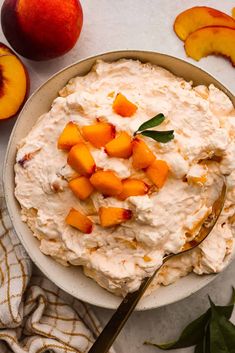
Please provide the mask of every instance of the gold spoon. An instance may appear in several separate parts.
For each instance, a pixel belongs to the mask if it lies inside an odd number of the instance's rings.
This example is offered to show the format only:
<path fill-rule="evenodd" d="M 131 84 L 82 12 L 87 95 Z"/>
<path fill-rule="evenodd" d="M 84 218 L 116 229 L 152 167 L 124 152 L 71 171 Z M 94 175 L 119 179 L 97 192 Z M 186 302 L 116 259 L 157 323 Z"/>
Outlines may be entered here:
<path fill-rule="evenodd" d="M 219 217 L 223 208 L 226 196 L 226 185 L 224 181 L 220 195 L 217 200 L 213 204 L 211 213 L 201 226 L 200 230 L 195 238 L 191 241 L 187 243 L 179 253 L 175 254 L 170 254 L 164 257 L 162 265 L 157 269 L 155 271 L 152 276 L 144 279 L 140 287 L 137 291 L 127 294 L 109 321 L 106 325 L 101 333 L 88 352 L 89 353 L 107 353 L 111 346 L 123 327 L 136 306 L 148 287 L 163 264 L 171 258 L 180 254 L 182 254 L 197 247 L 209 234 L 211 232 Z"/>

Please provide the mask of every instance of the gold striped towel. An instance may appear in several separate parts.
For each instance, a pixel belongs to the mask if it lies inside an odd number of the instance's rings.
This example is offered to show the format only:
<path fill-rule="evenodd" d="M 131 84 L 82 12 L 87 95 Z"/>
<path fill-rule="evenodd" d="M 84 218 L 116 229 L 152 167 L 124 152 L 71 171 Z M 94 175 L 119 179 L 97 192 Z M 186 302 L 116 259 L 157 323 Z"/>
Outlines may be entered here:
<path fill-rule="evenodd" d="M 12 352 L 17 353 L 41 353 L 45 352 L 62 353 L 83 353 L 87 351 L 99 333 L 101 328 L 99 323 L 96 317 L 88 305 L 75 299 L 61 290 L 41 274 L 38 269 L 34 268 L 27 254 L 18 239 L 13 229 L 8 215 L 6 209 L 4 198 L 0 194 L 0 353 Z"/>

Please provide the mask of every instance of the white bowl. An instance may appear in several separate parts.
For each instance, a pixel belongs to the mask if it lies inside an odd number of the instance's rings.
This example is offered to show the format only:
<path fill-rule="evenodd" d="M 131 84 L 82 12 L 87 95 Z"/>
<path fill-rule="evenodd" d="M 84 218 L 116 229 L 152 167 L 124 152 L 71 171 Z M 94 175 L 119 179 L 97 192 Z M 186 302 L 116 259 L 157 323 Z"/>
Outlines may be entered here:
<path fill-rule="evenodd" d="M 34 262 L 46 276 L 62 289 L 75 297 L 84 301 L 101 307 L 115 309 L 122 299 L 103 289 L 91 279 L 87 278 L 78 266 L 64 267 L 56 262 L 51 257 L 43 255 L 39 249 L 39 243 L 25 223 L 21 221 L 20 211 L 20 207 L 14 195 L 15 182 L 14 181 L 14 168 L 17 144 L 22 138 L 26 136 L 40 115 L 48 111 L 54 98 L 58 95 L 58 91 L 73 77 L 79 75 L 85 75 L 91 68 L 97 59 L 102 59 L 108 61 L 113 61 L 123 58 L 127 58 L 138 59 L 144 62 L 148 62 L 159 65 L 169 70 L 178 76 L 182 77 L 187 80 L 192 80 L 195 85 L 201 84 L 208 85 L 212 83 L 227 94 L 235 106 L 235 98 L 225 87 L 209 74 L 202 70 L 182 60 L 166 55 L 153 52 L 139 51 L 118 51 L 99 55 L 82 60 L 62 70 L 53 76 L 36 91 L 29 99 L 26 103 L 19 116 L 11 135 L 6 155 L 3 173 L 4 188 L 7 206 L 14 227 L 17 234 L 29 255 Z M 198 276 L 194 274 L 189 275 L 177 281 L 176 283 L 166 287 L 162 287 L 140 301 L 137 310 L 143 310 L 160 307 L 177 301 L 183 299 L 205 286 L 215 278 L 215 275 L 210 275 Z"/>

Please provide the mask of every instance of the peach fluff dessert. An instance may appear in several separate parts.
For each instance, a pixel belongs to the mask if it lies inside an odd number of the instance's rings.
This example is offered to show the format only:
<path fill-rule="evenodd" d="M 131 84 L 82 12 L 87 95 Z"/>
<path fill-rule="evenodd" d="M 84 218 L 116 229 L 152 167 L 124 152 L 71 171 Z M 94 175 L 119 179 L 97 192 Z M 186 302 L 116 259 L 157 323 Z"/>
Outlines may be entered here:
<path fill-rule="evenodd" d="M 220 272 L 229 260 L 233 245 L 235 213 L 235 110 L 229 98 L 212 84 L 208 87 L 202 85 L 194 87 L 192 82 L 187 82 L 161 67 L 133 60 L 124 59 L 111 63 L 98 61 L 87 75 L 73 78 L 59 93 L 59 97 L 54 100 L 50 111 L 42 116 L 30 132 L 18 145 L 15 168 L 15 194 L 21 206 L 22 220 L 26 222 L 39 242 L 41 251 L 63 265 L 82 266 L 86 275 L 92 278 L 101 286 L 119 296 L 138 289 L 143 278 L 152 274 L 162 263 L 163 258 L 166 254 L 179 252 L 186 243 L 193 240 L 205 219 L 211 214 L 213 204 L 220 192 L 223 178 L 227 179 L 228 190 L 224 209 L 215 227 L 208 237 L 198 248 L 168 261 L 159 271 L 153 287 L 169 284 L 193 271 L 197 275 Z"/>

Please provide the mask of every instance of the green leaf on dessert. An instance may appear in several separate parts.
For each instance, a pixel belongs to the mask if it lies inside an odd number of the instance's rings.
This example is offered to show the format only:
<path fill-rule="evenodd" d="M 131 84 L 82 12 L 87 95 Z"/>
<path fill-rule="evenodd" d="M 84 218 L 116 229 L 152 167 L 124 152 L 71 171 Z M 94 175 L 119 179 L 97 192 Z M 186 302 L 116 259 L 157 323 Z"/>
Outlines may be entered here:
<path fill-rule="evenodd" d="M 169 142 L 170 140 L 174 139 L 174 130 L 164 131 L 146 130 L 144 131 L 142 131 L 141 134 L 143 135 L 151 138 L 158 142 L 165 143 Z"/>
<path fill-rule="evenodd" d="M 163 131 L 149 130 L 147 129 L 155 127 L 161 124 L 165 119 L 165 118 L 164 114 L 160 113 L 155 116 L 149 120 L 143 123 L 134 134 L 134 136 L 138 134 L 142 134 L 143 135 L 151 138 L 158 142 L 165 143 L 169 142 L 170 140 L 174 139 L 174 130 L 167 131 Z"/>
<path fill-rule="evenodd" d="M 149 120 L 145 122 L 141 125 L 140 126 L 137 131 L 136 131 L 134 135 L 138 132 L 141 131 L 151 128 L 152 128 L 161 124 L 165 119 L 165 118 L 164 114 L 160 113 L 161 114 L 158 114 Z"/>

